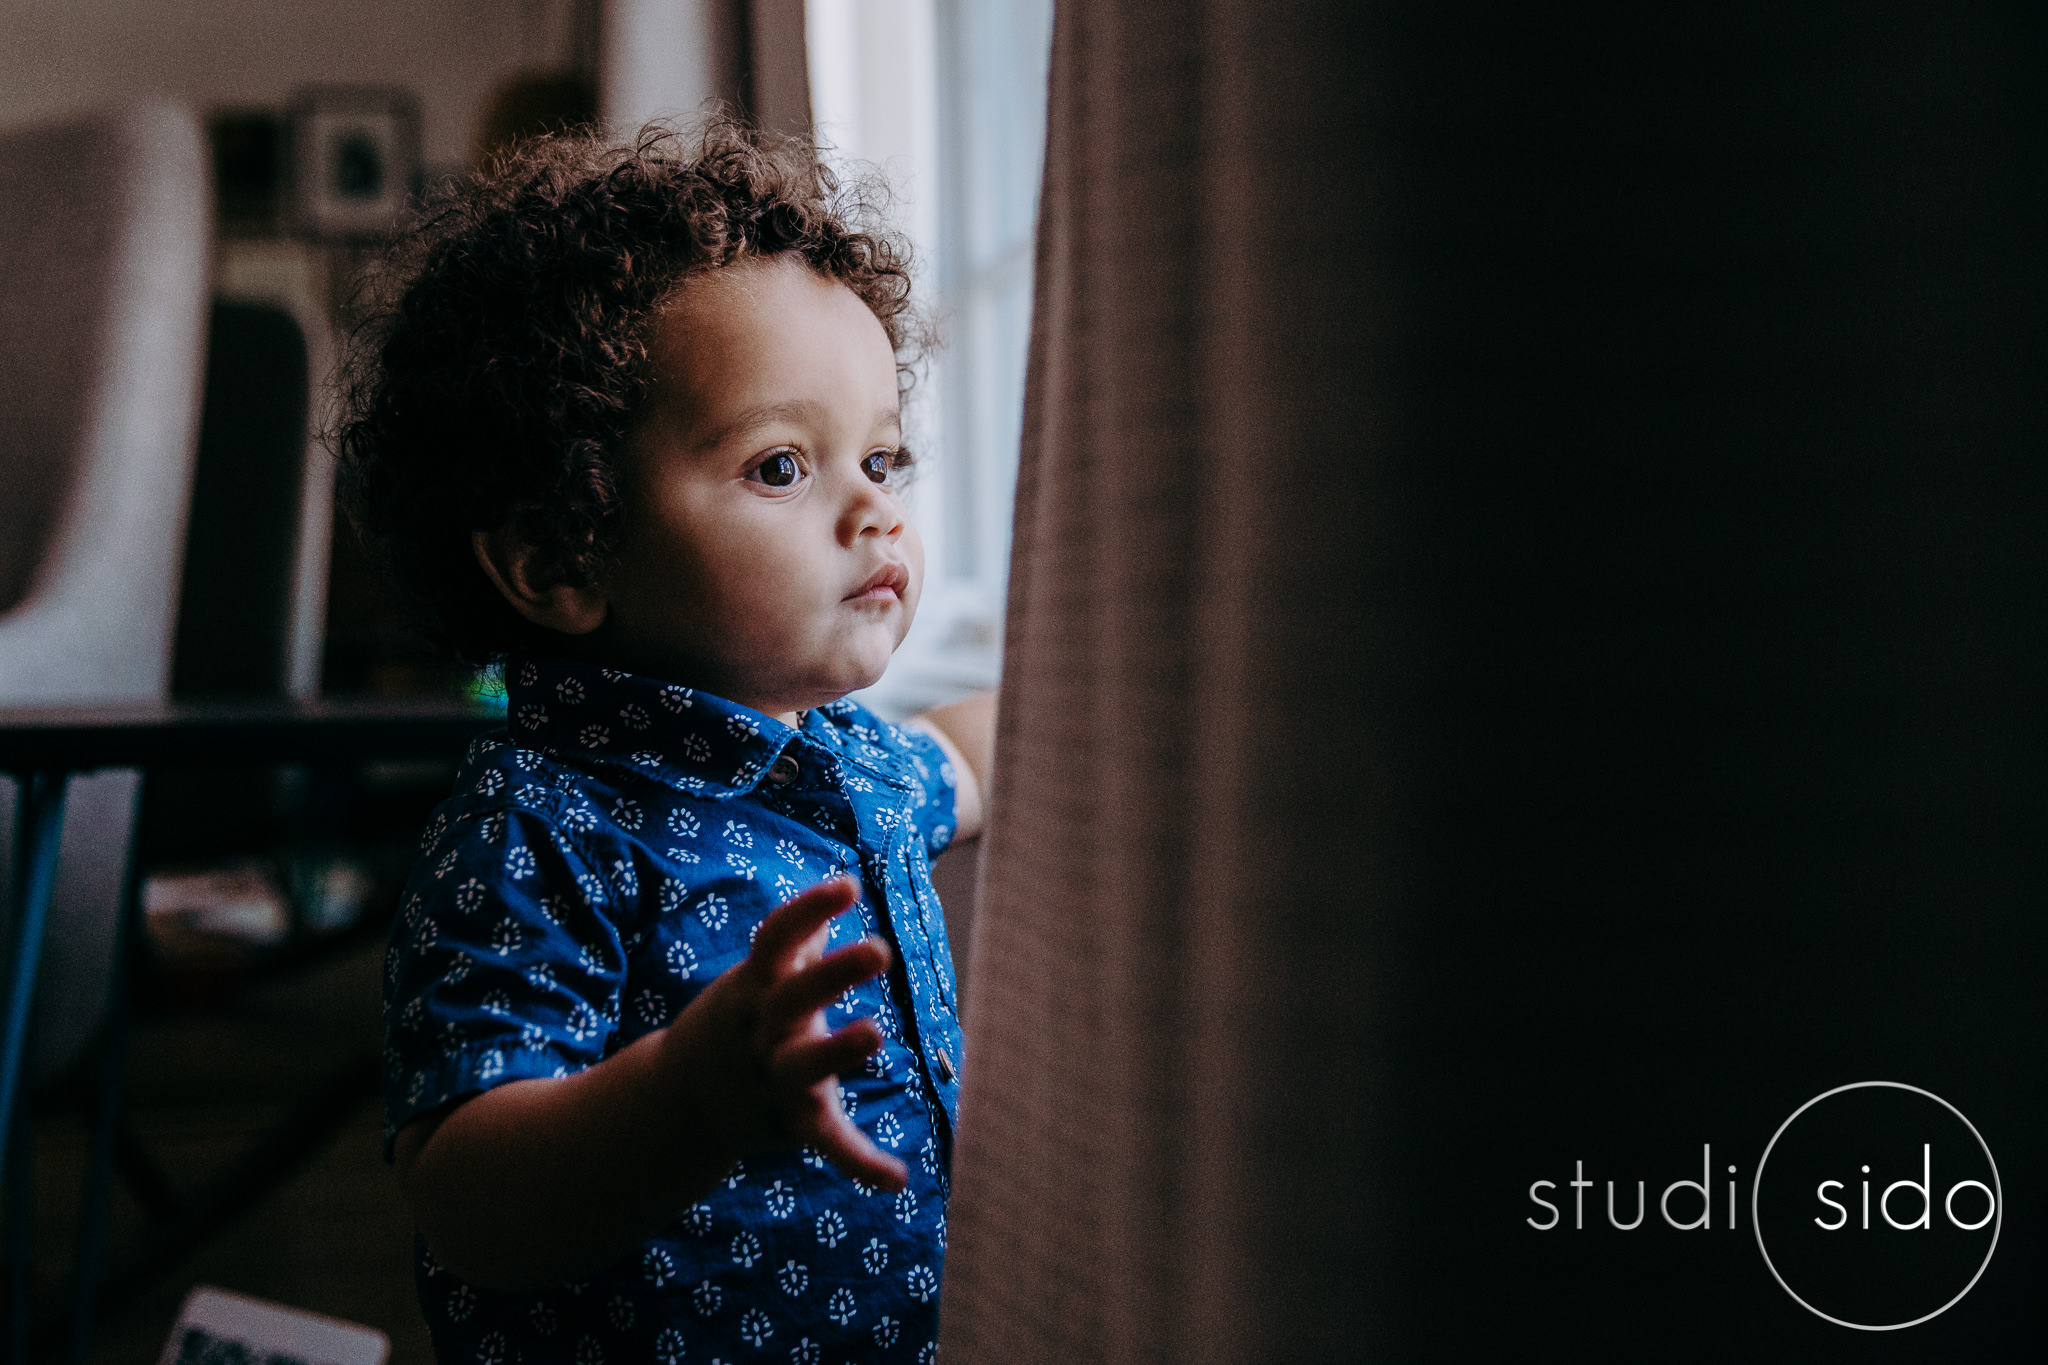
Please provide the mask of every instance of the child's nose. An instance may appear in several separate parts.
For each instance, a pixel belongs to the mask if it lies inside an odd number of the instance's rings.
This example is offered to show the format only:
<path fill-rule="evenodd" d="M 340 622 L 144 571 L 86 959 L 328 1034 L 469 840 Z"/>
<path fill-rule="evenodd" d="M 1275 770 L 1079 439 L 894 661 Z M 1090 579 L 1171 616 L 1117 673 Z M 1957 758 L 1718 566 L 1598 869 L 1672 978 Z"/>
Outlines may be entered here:
<path fill-rule="evenodd" d="M 840 540 L 850 548 L 866 535 L 894 538 L 901 535 L 903 519 L 901 503 L 882 485 L 878 485 L 861 475 L 853 486 L 840 520 Z"/>

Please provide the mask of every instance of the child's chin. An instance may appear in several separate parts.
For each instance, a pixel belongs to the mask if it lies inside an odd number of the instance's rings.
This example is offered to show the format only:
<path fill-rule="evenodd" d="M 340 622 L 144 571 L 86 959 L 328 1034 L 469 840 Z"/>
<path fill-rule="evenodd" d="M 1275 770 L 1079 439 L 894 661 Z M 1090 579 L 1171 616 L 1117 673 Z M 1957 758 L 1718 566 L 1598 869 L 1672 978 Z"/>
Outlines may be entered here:
<path fill-rule="evenodd" d="M 816 678 L 811 691 L 818 699 L 808 705 L 822 705 L 873 685 L 879 681 L 885 672 L 886 664 L 876 665 L 863 661 L 858 663 L 850 663 L 825 675 Z"/>
<path fill-rule="evenodd" d="M 848 692 L 857 691 L 874 685 L 880 681 L 886 672 L 886 660 L 882 665 L 860 669 L 849 675 L 850 679 L 858 679 L 851 682 L 843 691 Z"/>
<path fill-rule="evenodd" d="M 855 690 L 874 685 L 885 673 L 902 638 L 902 634 L 892 633 L 886 641 L 876 640 L 863 642 L 867 647 L 851 653 L 847 661 L 847 677 L 860 679 L 847 690 Z"/>

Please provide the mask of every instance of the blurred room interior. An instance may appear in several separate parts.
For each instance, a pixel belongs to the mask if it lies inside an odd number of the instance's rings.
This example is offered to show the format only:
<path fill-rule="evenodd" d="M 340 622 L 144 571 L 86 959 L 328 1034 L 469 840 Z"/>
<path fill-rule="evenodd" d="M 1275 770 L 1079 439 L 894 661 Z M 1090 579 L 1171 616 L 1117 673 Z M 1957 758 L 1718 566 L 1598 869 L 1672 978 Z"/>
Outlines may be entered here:
<path fill-rule="evenodd" d="M 334 505 L 332 461 L 321 440 L 355 283 L 415 194 L 528 136 L 598 124 L 624 133 L 722 101 L 781 131 L 816 135 L 834 159 L 882 166 L 925 266 L 921 286 L 952 343 L 919 378 L 911 436 L 931 457 L 913 495 L 935 568 L 915 633 L 869 703 L 898 716 L 995 682 L 1030 299 L 1030 242 L 1042 141 L 1050 0 L 378 0 L 347 6 L 208 0 L 165 6 L 110 0 L 58 5 L 8 0 L 0 6 L 0 168 L 8 177 L 7 271 L 44 280 L 0 292 L 7 338 L 0 398 L 13 466 L 0 475 L 0 706 L 415 703 L 485 718 L 503 702 L 495 679 L 433 655 L 389 600 Z M 409 1229 L 379 1151 L 377 974 L 382 936 L 423 814 L 446 790 L 455 754 L 334 761 L 119 770 L 72 778 L 20 1103 L 34 1180 L 9 1182 L 19 1233 L 8 1254 L 16 1349 L 42 1359 L 139 1360 L 156 1355 L 189 1288 L 205 1283 L 377 1327 L 400 1363 L 430 1358 L 410 1286 Z M 158 319 L 156 391 L 122 400 L 106 334 L 139 309 Z M 122 401 L 159 439 L 125 455 L 58 458 L 61 447 L 105 444 L 103 407 Z M 965 947 L 975 851 L 943 859 L 940 876 Z M 111 562 L 127 560 L 63 598 L 65 555 Z M 125 211 L 162 227 L 161 241 L 84 219 Z M 114 915 L 127 868 L 139 910 L 130 948 Z M 14 833 L 0 839 L 0 886 L 24 863 Z M 14 831 L 25 801 L 0 782 L 0 823 Z M 138 619 L 80 632 L 77 622 L 114 614 L 113 595 Z M 133 167 L 92 164 L 108 140 L 127 144 Z M 76 412 L 47 397 L 76 375 Z"/>

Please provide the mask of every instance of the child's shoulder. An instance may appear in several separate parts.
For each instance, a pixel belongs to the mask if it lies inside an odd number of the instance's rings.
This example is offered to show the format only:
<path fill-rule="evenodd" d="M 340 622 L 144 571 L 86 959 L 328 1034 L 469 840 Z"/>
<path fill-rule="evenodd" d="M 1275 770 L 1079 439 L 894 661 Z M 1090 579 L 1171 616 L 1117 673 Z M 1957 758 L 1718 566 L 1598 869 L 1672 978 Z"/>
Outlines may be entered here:
<path fill-rule="evenodd" d="M 464 888 L 487 897 L 525 885 L 545 892 L 571 882 L 592 905 L 622 908 L 637 899 L 636 853 L 653 816 L 677 824 L 672 808 L 691 801 L 685 793 L 649 788 L 644 776 L 628 769 L 577 761 L 572 755 L 521 744 L 506 730 L 493 730 L 474 740 L 457 770 L 450 795 L 436 806 L 423 832 L 409 888 L 429 903 L 452 891 L 459 903 Z"/>
<path fill-rule="evenodd" d="M 459 765 L 448 796 L 436 808 L 422 845 L 425 852 L 444 832 L 460 825 L 500 819 L 513 813 L 576 832 L 596 827 L 594 804 L 605 794 L 602 778 L 543 750 L 519 745 L 506 729 L 485 732 L 473 740 Z"/>

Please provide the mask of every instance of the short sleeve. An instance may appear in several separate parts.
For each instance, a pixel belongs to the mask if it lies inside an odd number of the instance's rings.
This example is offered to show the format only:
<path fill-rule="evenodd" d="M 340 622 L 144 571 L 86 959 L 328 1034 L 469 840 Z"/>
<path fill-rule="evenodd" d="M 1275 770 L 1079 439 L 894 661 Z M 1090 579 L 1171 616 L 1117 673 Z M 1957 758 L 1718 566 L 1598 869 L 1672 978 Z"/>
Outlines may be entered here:
<path fill-rule="evenodd" d="M 924 840 L 928 856 L 935 857 L 951 843 L 955 829 L 957 775 L 943 748 L 931 734 L 916 726 L 892 727 L 895 740 L 914 780 L 911 819 Z"/>
<path fill-rule="evenodd" d="M 625 964 L 612 889 L 568 838 L 541 816 L 515 809 L 497 809 L 435 822 L 438 833 L 407 884 L 388 953 L 385 976 L 387 1145 L 411 1119 L 450 1102 L 514 1080 L 572 1074 L 604 1058 L 617 1032 Z"/>

